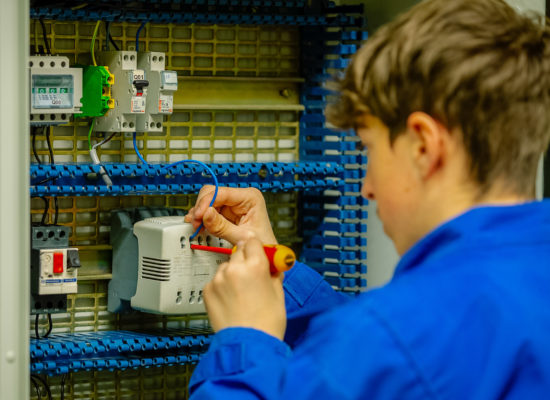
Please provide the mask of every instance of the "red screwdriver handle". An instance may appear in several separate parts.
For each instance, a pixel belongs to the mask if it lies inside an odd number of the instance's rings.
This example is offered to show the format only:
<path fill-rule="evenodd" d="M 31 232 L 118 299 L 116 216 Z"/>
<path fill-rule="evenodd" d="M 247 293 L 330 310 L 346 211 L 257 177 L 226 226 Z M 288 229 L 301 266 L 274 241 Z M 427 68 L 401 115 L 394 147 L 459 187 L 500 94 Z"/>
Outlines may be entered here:
<path fill-rule="evenodd" d="M 264 251 L 268 259 L 270 267 L 270 272 L 272 275 L 289 270 L 293 266 L 296 259 L 295 253 L 288 247 L 281 245 L 264 245 Z M 236 250 L 236 246 L 231 249 L 227 248 L 216 247 L 192 244 L 190 247 L 194 250 L 200 250 L 230 255 Z"/>

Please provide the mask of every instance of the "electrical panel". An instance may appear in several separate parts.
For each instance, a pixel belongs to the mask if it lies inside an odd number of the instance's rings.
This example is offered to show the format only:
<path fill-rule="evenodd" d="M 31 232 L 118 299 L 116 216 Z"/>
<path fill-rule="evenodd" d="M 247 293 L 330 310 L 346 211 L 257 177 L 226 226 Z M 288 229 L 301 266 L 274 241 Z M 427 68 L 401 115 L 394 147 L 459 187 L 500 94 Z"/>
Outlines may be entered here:
<path fill-rule="evenodd" d="M 77 293 L 77 271 L 81 264 L 78 249 L 69 247 L 69 240 L 70 228 L 63 226 L 34 226 L 31 230 L 31 314 L 66 312 L 67 303 L 67 294 Z"/>
<path fill-rule="evenodd" d="M 80 113 L 82 104 L 82 68 L 69 68 L 69 58 L 60 56 L 32 56 L 29 61 L 30 69 L 30 85 L 31 89 L 30 120 L 31 125 L 54 125 L 68 123 L 71 115 Z"/>
<path fill-rule="evenodd" d="M 138 69 L 143 70 L 146 78 L 149 84 L 146 107 L 146 113 L 137 115 L 137 121 L 136 132 L 161 132 L 163 128 L 163 124 L 164 116 L 172 114 L 173 110 L 173 96 L 178 87 L 178 77 L 176 71 L 165 71 L 165 53 L 159 52 L 138 52 Z"/>
<path fill-rule="evenodd" d="M 114 102 L 114 108 L 111 109 L 103 116 L 95 118 L 94 130 L 100 132 L 135 132 L 136 128 L 136 117 L 140 114 L 145 114 L 146 110 L 146 102 L 149 82 L 146 79 L 144 70 L 137 68 L 137 53 L 134 51 L 107 51 L 97 53 L 97 59 L 99 64 L 106 66 L 112 75 L 114 75 L 114 82 L 111 87 L 111 97 Z"/>
<path fill-rule="evenodd" d="M 168 110 L 184 95 L 185 109 L 174 109 L 172 131 L 142 136 L 144 158 L 169 160 L 181 147 L 177 140 L 189 141 L 189 153 L 214 162 L 235 161 L 215 167 L 221 184 L 260 188 L 268 197 L 267 202 L 275 213 L 274 225 L 287 240 L 302 245 L 301 227 L 304 231 L 303 250 L 314 269 L 330 273 L 330 283 L 345 291 L 356 286 L 357 231 L 365 226 L 359 215 L 363 205 L 354 199 L 361 162 L 345 137 L 338 143 L 330 140 L 335 134 L 324 127 L 323 110 L 326 95 L 318 86 L 327 69 L 342 70 L 357 42 L 366 38 L 363 30 L 350 28 L 355 17 L 344 11 L 326 16 L 313 11 L 304 18 L 304 2 L 296 2 L 295 12 L 265 10 L 232 14 L 207 12 L 201 13 L 145 12 L 136 13 L 135 6 L 106 4 L 98 14 L 89 8 L 33 6 L 33 16 L 45 16 L 46 34 L 41 38 L 38 18 L 30 43 L 36 47 L 51 42 L 51 52 L 66 55 L 72 60 L 88 60 L 88 49 L 94 44 L 97 67 L 83 67 L 90 71 L 105 68 L 115 77 L 112 85 L 105 84 L 106 75 L 98 76 L 92 92 L 87 90 L 84 69 L 81 115 L 96 121 L 82 120 L 73 128 L 53 127 L 51 144 L 57 160 L 77 160 L 76 165 L 32 164 L 31 195 L 67 196 L 61 203 L 60 222 L 72 227 L 74 241 L 96 264 L 75 295 L 32 295 L 32 313 L 67 312 L 54 318 L 54 337 L 32 340 L 44 350 L 31 353 L 31 372 L 52 375 L 54 397 L 66 386 L 65 392 L 80 398 L 100 395 L 104 384 L 114 387 L 122 369 L 167 366 L 140 372 L 136 384 L 126 390 L 128 397 L 172 396 L 186 398 L 186 388 L 178 382 L 187 382 L 192 369 L 180 366 L 195 363 L 203 350 L 181 341 L 186 333 L 170 331 L 167 335 L 178 340 L 177 349 L 159 340 L 158 349 L 153 351 L 153 342 L 140 331 L 142 327 L 184 329 L 191 327 L 208 328 L 206 315 L 180 315 L 204 311 L 201 289 L 221 260 L 207 263 L 206 270 L 197 269 L 199 256 L 213 258 L 211 253 L 183 249 L 193 278 L 185 282 L 147 279 L 146 263 L 139 264 L 138 241 L 133 229 L 138 215 L 148 218 L 164 215 L 157 205 L 174 206 L 169 215 L 183 215 L 194 198 L 185 196 L 212 179 L 195 166 L 184 164 L 167 172 L 165 166 L 128 163 L 129 141 L 116 139 L 102 157 L 121 162 L 104 166 L 115 182 L 111 187 L 92 180 L 99 168 L 87 160 L 82 139 L 93 122 L 97 132 L 138 132 L 138 118 Z M 165 67 L 186 76 L 189 88 L 173 93 L 172 103 L 162 97 L 164 90 L 177 83 L 177 76 L 169 71 L 159 72 L 160 84 L 155 81 L 156 72 L 140 63 L 140 52 L 99 53 L 99 49 L 106 48 L 110 31 L 112 47 L 130 48 L 137 38 L 141 49 L 165 51 Z M 54 226 L 33 227 L 45 251 L 68 248 L 69 228 Z M 145 355 L 127 352 L 127 329 L 141 328 L 132 334 L 148 349 Z M 105 342 L 91 343 L 95 353 L 90 353 L 90 330 L 101 329 L 113 347 L 104 346 Z M 44 135 L 36 132 L 39 156 L 48 154 Z M 92 30 L 93 22 L 115 12 L 117 17 L 102 29 L 105 19 Z M 173 244 L 173 252 L 181 251 L 181 236 L 164 239 Z M 202 241 L 219 247 L 219 241 L 201 234 L 192 243 Z M 144 312 L 174 314 L 161 317 L 133 312 L 132 304 Z M 170 254 L 156 254 L 151 250 L 151 257 L 161 260 L 177 259 Z M 160 389 L 156 383 L 167 374 L 174 378 Z M 33 201 L 33 219 L 37 221 L 40 203 Z M 65 384 L 58 385 L 60 374 L 69 374 Z M 34 252 L 33 263 L 39 267 L 40 252 Z M 166 273 L 167 268 L 159 261 L 157 273 Z M 109 135 L 92 135 L 97 144 Z M 87 109 L 89 93 L 97 104 Z M 111 312 L 132 312 L 130 316 L 114 316 Z M 133 53 L 138 64 L 127 67 Z M 327 264 L 317 261 L 327 257 L 336 261 Z M 169 308 L 178 301 L 182 308 L 173 311 Z M 138 34 L 143 17 L 149 21 Z M 71 336 L 83 347 L 72 347 Z M 298 222 L 296 209 L 304 201 Z M 135 205 L 131 211 L 113 209 Z M 91 382 L 84 388 L 79 384 L 83 379 Z M 316 63 L 299 63 L 303 60 L 322 60 Z M 325 168 L 328 161 L 339 169 Z M 106 239 L 114 251 L 105 250 Z M 109 376 L 95 370 L 114 371 Z M 112 278 L 107 284 L 105 277 L 110 271 Z M 127 123 L 134 116 L 135 127 Z M 140 234 L 140 244 L 148 239 Z M 140 2 L 145 10 L 151 4 Z M 331 46 L 315 45 L 330 42 Z"/>

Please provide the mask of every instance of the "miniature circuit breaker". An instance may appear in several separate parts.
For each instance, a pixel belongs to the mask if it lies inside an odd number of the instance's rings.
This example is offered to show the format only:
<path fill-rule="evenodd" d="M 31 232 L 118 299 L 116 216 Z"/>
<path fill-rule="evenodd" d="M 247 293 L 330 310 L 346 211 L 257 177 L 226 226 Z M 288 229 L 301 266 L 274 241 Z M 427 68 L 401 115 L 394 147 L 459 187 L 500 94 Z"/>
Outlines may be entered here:
<path fill-rule="evenodd" d="M 139 52 L 138 55 L 137 67 L 145 72 L 145 76 L 149 83 L 146 108 L 146 113 L 137 115 L 137 121 L 136 132 L 161 132 L 163 128 L 163 122 L 164 116 L 172 114 L 173 110 L 173 95 L 178 86 L 178 79 L 176 71 L 165 71 L 165 54 L 161 52 Z"/>
<path fill-rule="evenodd" d="M 144 71 L 137 68 L 137 53 L 134 51 L 109 51 L 107 52 L 98 52 L 97 57 L 98 63 L 107 67 L 111 74 L 114 75 L 114 82 L 111 87 L 111 96 L 114 102 L 114 108 L 109 110 L 105 115 L 97 118 L 94 125 L 94 130 L 100 132 L 134 132 L 136 129 L 136 116 L 140 114 L 145 114 L 146 110 L 147 95 L 149 82 L 146 79 Z"/>
<path fill-rule="evenodd" d="M 136 292 L 131 301 L 132 308 L 151 313 L 170 314 L 181 314 L 204 313 L 205 308 L 202 296 L 203 287 L 212 279 L 219 265 L 228 260 L 228 256 L 207 252 L 191 250 L 189 237 L 196 231 L 191 224 L 184 222 L 184 217 L 176 216 L 148 218 L 138 222 L 134 226 L 134 233 L 138 240 L 139 257 Z M 232 247 L 229 242 L 204 234 L 200 234 L 191 243 L 206 244 L 221 247 Z"/>
<path fill-rule="evenodd" d="M 67 294 L 77 293 L 77 272 L 81 265 L 78 249 L 69 247 L 69 228 L 61 226 L 38 226 L 31 229 L 32 238 L 31 257 L 31 314 L 66 312 Z"/>
<path fill-rule="evenodd" d="M 82 66 L 83 74 L 83 86 L 82 109 L 80 114 L 76 114 L 75 117 L 100 117 L 106 114 L 109 110 L 114 108 L 115 102 L 111 95 L 111 87 L 114 83 L 114 75 L 110 73 L 108 67 L 102 66 L 92 66 Z"/>
<path fill-rule="evenodd" d="M 69 68 L 69 58 L 60 56 L 32 56 L 29 61 L 30 71 L 31 102 L 30 107 L 30 123 L 35 126 L 63 124 L 69 122 L 70 116 L 81 112 L 82 82 L 82 68 Z"/>

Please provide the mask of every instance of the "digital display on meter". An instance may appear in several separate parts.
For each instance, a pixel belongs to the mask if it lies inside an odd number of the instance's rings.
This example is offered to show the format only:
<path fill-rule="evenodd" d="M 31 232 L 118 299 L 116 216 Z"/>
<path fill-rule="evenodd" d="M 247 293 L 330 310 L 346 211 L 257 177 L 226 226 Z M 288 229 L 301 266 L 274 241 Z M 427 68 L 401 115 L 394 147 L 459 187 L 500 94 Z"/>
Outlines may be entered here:
<path fill-rule="evenodd" d="M 31 84 L 32 91 L 31 94 L 31 106 L 35 109 L 73 109 L 74 87 L 74 80 L 73 75 L 45 75 L 33 74 Z"/>

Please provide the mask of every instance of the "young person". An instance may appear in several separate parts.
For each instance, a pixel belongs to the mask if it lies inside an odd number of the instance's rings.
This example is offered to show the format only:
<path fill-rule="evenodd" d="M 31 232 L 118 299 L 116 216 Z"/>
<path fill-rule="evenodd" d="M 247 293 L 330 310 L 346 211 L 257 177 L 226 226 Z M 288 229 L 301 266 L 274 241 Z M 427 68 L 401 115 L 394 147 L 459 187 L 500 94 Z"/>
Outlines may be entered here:
<path fill-rule="evenodd" d="M 352 299 L 334 292 L 314 271 L 299 263 L 283 277 L 270 275 L 261 243 L 276 243 L 261 194 L 254 190 L 221 188 L 214 208 L 208 208 L 214 188 L 204 187 L 187 220 L 239 245 L 236 252 L 204 289 L 205 302 L 215 334 L 210 348 L 197 367 L 190 382 L 191 399 L 221 399 L 545 399 L 550 390 L 550 203 L 533 201 L 537 164 L 550 139 L 550 29 L 516 13 L 502 0 L 426 0 L 374 34 L 357 53 L 339 85 L 340 100 L 326 110 L 329 121 L 339 128 L 354 128 L 368 151 L 368 168 L 361 195 L 377 201 L 379 216 L 402 258 L 390 284 Z"/>

